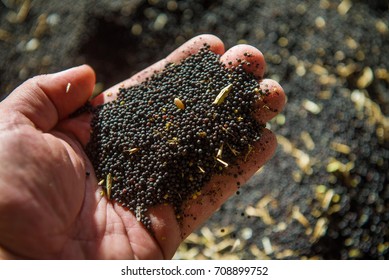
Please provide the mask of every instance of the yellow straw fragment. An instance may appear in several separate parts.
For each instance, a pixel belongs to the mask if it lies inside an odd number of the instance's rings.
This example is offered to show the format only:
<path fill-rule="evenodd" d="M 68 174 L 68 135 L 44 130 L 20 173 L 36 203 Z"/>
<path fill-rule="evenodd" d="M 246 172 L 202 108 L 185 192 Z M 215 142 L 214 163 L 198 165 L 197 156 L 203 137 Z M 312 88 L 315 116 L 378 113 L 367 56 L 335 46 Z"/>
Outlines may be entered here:
<path fill-rule="evenodd" d="M 219 94 L 218 94 L 213 102 L 214 105 L 219 105 L 223 103 L 226 97 L 227 97 L 230 92 L 232 88 L 232 84 L 229 84 L 229 85 L 222 89 Z"/>

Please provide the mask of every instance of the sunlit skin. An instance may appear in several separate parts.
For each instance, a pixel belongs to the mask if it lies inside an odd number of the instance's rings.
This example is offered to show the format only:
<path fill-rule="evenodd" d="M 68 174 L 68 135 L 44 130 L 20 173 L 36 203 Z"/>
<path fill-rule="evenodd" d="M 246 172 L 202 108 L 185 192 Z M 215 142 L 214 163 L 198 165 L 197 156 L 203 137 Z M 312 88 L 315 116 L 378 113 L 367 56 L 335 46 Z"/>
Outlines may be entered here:
<path fill-rule="evenodd" d="M 91 164 L 83 150 L 90 137 L 90 115 L 85 114 L 71 120 L 68 115 L 84 104 L 92 94 L 95 82 L 95 74 L 89 66 L 84 65 L 58 73 L 34 77 L 15 89 L 0 105 L 0 258 L 45 259 L 170 259 L 183 239 L 199 226 L 227 200 L 237 190 L 236 181 L 245 182 L 273 155 L 276 147 L 275 135 L 267 129 L 246 160 L 240 163 L 240 168 L 246 171 L 238 179 L 223 175 L 214 176 L 197 199 L 202 201 L 202 205 L 190 200 L 184 205 L 185 213 L 197 218 L 183 218 L 182 224 L 178 224 L 172 208 L 168 205 L 156 206 L 149 211 L 154 236 L 147 231 L 131 212 L 103 197 Z M 244 58 L 258 67 L 246 67 L 246 71 L 254 73 L 258 77 L 259 87 L 270 89 L 270 95 L 259 101 L 255 108 L 256 119 L 262 123 L 267 122 L 283 109 L 285 102 L 285 95 L 279 84 L 272 80 L 262 79 L 265 71 L 265 63 L 262 53 L 253 47 L 246 45 L 238 45 L 226 51 L 221 40 L 211 35 L 201 35 L 189 41 L 165 58 L 125 81 L 106 91 L 93 100 L 94 106 L 114 99 L 118 88 L 137 84 L 165 66 L 169 62 L 177 62 L 197 51 L 206 43 L 210 45 L 213 52 L 221 55 L 221 61 L 228 67 L 237 63 L 237 58 Z M 220 188 L 220 195 L 215 198 L 207 196 L 207 191 L 216 185 Z M 251 57 L 245 57 L 243 53 L 250 53 Z"/>

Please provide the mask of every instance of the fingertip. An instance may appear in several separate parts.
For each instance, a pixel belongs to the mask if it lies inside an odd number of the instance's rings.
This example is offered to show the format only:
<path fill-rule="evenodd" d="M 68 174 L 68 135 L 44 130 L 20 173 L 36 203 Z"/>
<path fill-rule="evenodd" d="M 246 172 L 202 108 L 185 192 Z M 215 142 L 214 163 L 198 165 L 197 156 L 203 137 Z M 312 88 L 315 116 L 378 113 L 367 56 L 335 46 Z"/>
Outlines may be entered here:
<path fill-rule="evenodd" d="M 56 73 L 36 76 L 28 80 L 17 88 L 5 99 L 3 104 L 11 111 L 20 113 L 35 126 L 44 131 L 50 130 L 53 127 L 61 120 L 67 117 L 86 102 L 92 93 L 95 82 L 95 75 L 93 69 L 87 65 L 75 67 Z"/>
<path fill-rule="evenodd" d="M 207 45 L 209 46 L 210 51 L 214 52 L 214 53 L 222 55 L 225 51 L 224 44 L 221 39 L 214 35 L 208 34 L 203 34 L 195 37 L 189 40 L 174 51 L 170 55 L 166 57 L 166 61 L 172 63 L 176 63 L 189 56 L 198 52 L 199 50 Z"/>
<path fill-rule="evenodd" d="M 216 54 L 220 54 L 220 55 L 224 54 L 225 50 L 224 44 L 222 40 L 216 36 L 211 34 L 204 34 L 193 38 L 194 42 L 195 43 L 192 44 L 197 45 L 197 43 L 200 48 L 204 47 L 204 43 L 205 44 L 209 45 L 210 49 L 210 51 L 214 52 Z M 195 52 L 199 51 L 195 49 Z"/>
<path fill-rule="evenodd" d="M 266 123 L 282 111 L 286 103 L 286 96 L 283 89 L 279 83 L 271 79 L 265 79 L 259 82 L 260 92 L 261 98 L 257 102 L 255 106 L 254 113 L 257 120 L 261 123 Z"/>
<path fill-rule="evenodd" d="M 261 51 L 254 47 L 246 44 L 240 44 L 242 45 L 237 45 L 231 48 L 224 53 L 221 58 L 221 62 L 225 64 L 227 68 L 230 67 L 237 66 L 241 64 L 246 72 L 251 73 L 256 76 L 258 80 L 261 80 L 265 72 L 266 67 L 266 63 L 263 55 Z"/>
<path fill-rule="evenodd" d="M 94 70 L 88 65 L 83 65 L 75 67 L 54 74 L 45 76 L 38 80 L 38 84 L 50 99 L 56 108 L 60 119 L 66 118 L 70 114 L 87 102 L 93 91 L 96 79 Z"/>
<path fill-rule="evenodd" d="M 88 93 L 92 93 L 96 83 L 96 74 L 94 70 L 90 65 L 85 64 L 78 67 L 81 69 L 78 69 L 82 72 L 81 77 L 82 75 L 87 83 L 88 87 L 86 90 Z"/>

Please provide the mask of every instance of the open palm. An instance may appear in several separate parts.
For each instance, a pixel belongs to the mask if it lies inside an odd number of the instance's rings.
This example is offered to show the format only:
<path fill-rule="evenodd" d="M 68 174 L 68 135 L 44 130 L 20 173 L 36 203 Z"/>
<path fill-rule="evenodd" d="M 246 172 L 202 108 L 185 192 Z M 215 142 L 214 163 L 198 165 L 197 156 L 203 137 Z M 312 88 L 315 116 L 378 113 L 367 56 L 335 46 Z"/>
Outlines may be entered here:
<path fill-rule="evenodd" d="M 77 118 L 68 118 L 69 114 L 84 104 L 91 95 L 95 81 L 93 70 L 86 65 L 55 74 L 35 77 L 22 85 L 0 104 L 0 258 L 75 259 L 142 259 L 171 258 L 181 241 L 209 216 L 231 195 L 236 191 L 235 179 L 219 175 L 213 177 L 211 181 L 205 188 L 212 188 L 217 182 L 221 194 L 216 200 L 203 195 L 202 206 L 193 202 L 188 202 L 184 211 L 197 219 L 184 219 L 182 226 L 176 222 L 173 210 L 168 206 L 157 206 L 150 210 L 150 214 L 154 235 L 149 234 L 130 211 L 108 201 L 100 192 L 92 166 L 84 152 L 83 148 L 89 139 L 90 129 L 90 116 L 85 114 Z M 259 77 L 263 76 L 265 64 L 262 54 L 251 46 L 237 46 L 224 53 L 223 43 L 216 37 L 209 35 L 204 35 L 190 40 L 166 58 L 104 93 L 94 100 L 95 105 L 115 98 L 115 92 L 119 86 L 129 86 L 140 82 L 154 72 L 162 69 L 167 62 L 177 62 L 201 48 L 206 41 L 214 52 L 222 54 L 221 60 L 237 63 L 237 59 L 247 52 L 254 54 L 250 59 L 256 67 L 246 69 Z M 244 182 L 271 157 L 277 144 L 272 133 L 266 130 L 261 140 L 257 143 L 250 160 L 241 164 L 245 171 L 239 181 Z M 267 98 L 258 103 L 257 120 L 265 123 L 284 107 L 285 97 L 280 85 L 270 80 L 262 80 L 259 85 L 270 87 L 271 93 Z M 265 107 L 272 110 L 260 110 Z"/>

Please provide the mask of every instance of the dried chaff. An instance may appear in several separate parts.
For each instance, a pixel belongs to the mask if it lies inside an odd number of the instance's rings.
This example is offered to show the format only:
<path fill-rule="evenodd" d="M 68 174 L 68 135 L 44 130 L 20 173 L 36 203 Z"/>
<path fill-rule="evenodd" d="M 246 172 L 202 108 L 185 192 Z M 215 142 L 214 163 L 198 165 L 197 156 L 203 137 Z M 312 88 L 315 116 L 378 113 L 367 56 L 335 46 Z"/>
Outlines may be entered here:
<path fill-rule="evenodd" d="M 108 199 L 110 199 L 111 195 L 112 183 L 112 174 L 110 173 L 108 173 L 106 180 L 106 191 Z"/>
<path fill-rule="evenodd" d="M 178 98 L 174 98 L 174 103 L 177 107 L 178 109 L 183 110 L 185 109 L 185 104 Z"/>
<path fill-rule="evenodd" d="M 232 84 L 229 84 L 229 85 L 222 89 L 219 94 L 218 94 L 213 102 L 214 105 L 219 105 L 223 103 L 226 97 L 227 97 L 230 92 L 232 88 Z"/>
<path fill-rule="evenodd" d="M 69 93 L 71 85 L 70 81 L 68 84 L 67 82 L 66 91 L 64 92 Z"/>
<path fill-rule="evenodd" d="M 137 153 L 140 149 L 136 147 L 135 148 L 127 149 L 129 150 L 124 150 L 124 152 L 128 152 L 130 155 L 133 154 Z"/>

